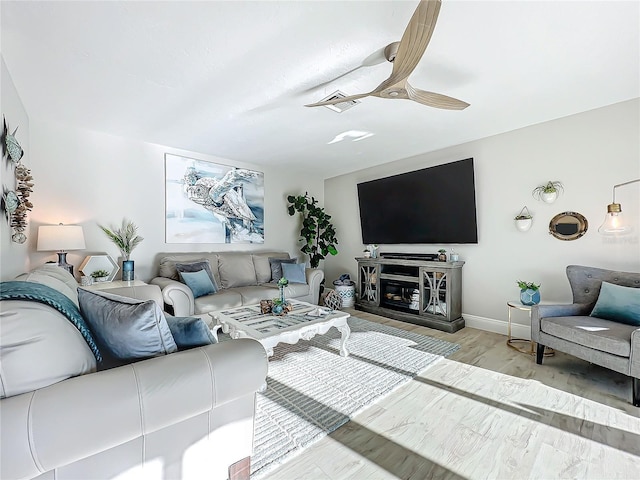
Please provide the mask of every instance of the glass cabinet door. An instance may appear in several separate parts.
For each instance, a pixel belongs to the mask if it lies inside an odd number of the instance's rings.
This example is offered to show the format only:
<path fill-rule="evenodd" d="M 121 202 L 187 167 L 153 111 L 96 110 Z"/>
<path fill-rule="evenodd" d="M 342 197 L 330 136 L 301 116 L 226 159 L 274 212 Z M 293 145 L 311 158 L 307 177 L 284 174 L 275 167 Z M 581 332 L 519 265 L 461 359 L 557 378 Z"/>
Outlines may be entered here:
<path fill-rule="evenodd" d="M 446 271 L 423 270 L 422 273 L 423 291 L 422 302 L 422 312 L 429 314 L 447 317 L 447 277 L 448 275 Z"/>
<path fill-rule="evenodd" d="M 379 275 L 379 265 L 371 263 L 359 262 L 359 301 L 378 305 L 379 301 L 379 289 L 378 285 Z"/>

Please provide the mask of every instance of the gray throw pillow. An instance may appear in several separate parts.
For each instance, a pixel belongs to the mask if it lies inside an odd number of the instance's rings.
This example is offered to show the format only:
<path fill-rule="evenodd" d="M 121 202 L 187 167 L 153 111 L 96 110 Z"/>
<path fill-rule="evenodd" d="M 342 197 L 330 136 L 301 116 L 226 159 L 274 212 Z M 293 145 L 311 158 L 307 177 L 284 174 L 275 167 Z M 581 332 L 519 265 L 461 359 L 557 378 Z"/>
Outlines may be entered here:
<path fill-rule="evenodd" d="M 297 263 L 297 259 L 285 259 L 279 258 L 269 257 L 269 261 L 271 269 L 272 274 L 271 283 L 275 283 L 282 278 L 283 274 L 282 267 L 282 263 L 286 263 L 290 264 Z"/>
<path fill-rule="evenodd" d="M 178 273 L 179 277 L 182 281 L 181 273 L 190 273 L 197 272 L 203 270 L 206 272 L 210 279 L 213 286 L 214 291 L 210 293 L 216 293 L 219 289 L 216 281 L 211 269 L 209 260 L 203 259 L 198 261 L 181 263 L 176 262 L 175 266 Z"/>
<path fill-rule="evenodd" d="M 166 318 L 171 332 L 179 350 L 183 350 L 197 347 L 212 344 L 217 342 L 207 325 L 205 321 L 197 317 L 179 317 L 167 316 Z"/>
<path fill-rule="evenodd" d="M 177 347 L 170 330 L 165 317 L 158 304 L 152 300 L 143 301 L 118 295 L 110 294 L 105 291 L 94 291 L 78 288 L 78 295 L 81 313 L 89 326 L 101 351 L 111 357 L 111 366 L 126 361 L 164 355 L 177 351 Z"/>

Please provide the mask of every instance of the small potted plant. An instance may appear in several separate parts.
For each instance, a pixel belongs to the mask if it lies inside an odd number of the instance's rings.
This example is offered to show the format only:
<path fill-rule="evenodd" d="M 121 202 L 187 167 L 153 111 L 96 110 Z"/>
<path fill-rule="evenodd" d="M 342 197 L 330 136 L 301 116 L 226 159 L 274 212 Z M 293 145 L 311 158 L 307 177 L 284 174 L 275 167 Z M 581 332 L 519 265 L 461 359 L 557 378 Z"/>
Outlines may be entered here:
<path fill-rule="evenodd" d="M 527 282 L 518 280 L 517 283 L 520 289 L 521 289 L 520 298 L 522 304 L 530 306 L 538 304 L 540 301 L 540 284 L 536 284 L 532 282 Z"/>
<path fill-rule="evenodd" d="M 540 185 L 535 188 L 532 192 L 533 198 L 537 198 L 547 203 L 553 203 L 556 199 L 559 193 L 559 191 L 563 191 L 564 188 L 562 182 L 558 181 L 548 181 L 546 184 Z"/>
<path fill-rule="evenodd" d="M 119 249 L 123 258 L 122 281 L 130 281 L 134 280 L 134 261 L 130 259 L 131 251 L 145 239 L 137 234 L 138 227 L 131 221 L 123 218 L 121 228 L 107 228 L 101 225 L 99 227 L 106 235 Z"/>
<path fill-rule="evenodd" d="M 527 231 L 531 228 L 532 224 L 532 216 L 528 210 L 526 205 L 514 219 L 516 227 L 519 231 Z"/>
<path fill-rule="evenodd" d="M 96 283 L 97 282 L 104 282 L 108 280 L 108 277 L 111 273 L 103 269 L 93 271 L 90 275 Z"/>
<path fill-rule="evenodd" d="M 371 253 L 366 247 L 363 251 L 363 257 L 365 258 L 369 258 L 371 257 Z"/>
<path fill-rule="evenodd" d="M 445 249 L 442 249 L 438 250 L 439 255 L 438 256 L 438 260 L 442 262 L 446 262 L 447 260 L 446 250 Z"/>

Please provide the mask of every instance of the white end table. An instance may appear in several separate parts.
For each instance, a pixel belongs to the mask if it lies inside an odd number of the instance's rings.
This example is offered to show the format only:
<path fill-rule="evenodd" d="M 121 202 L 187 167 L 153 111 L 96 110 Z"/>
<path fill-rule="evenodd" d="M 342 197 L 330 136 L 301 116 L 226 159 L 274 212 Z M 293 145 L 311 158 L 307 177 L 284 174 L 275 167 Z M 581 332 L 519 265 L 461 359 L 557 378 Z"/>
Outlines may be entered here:
<path fill-rule="evenodd" d="M 140 280 L 124 281 L 118 280 L 120 281 L 100 282 L 95 282 L 91 285 L 85 286 L 80 285 L 81 287 L 90 290 L 106 290 L 116 288 L 135 286 L 142 286 L 148 284 Z"/>
<path fill-rule="evenodd" d="M 531 310 L 532 306 L 522 304 L 519 300 L 507 301 L 508 311 L 508 334 L 507 345 L 514 350 L 531 355 L 535 355 L 536 351 L 535 344 L 532 340 L 516 338 L 512 337 L 511 327 L 512 323 L 511 316 L 513 308 L 514 309 L 528 312 L 530 321 L 531 321 Z M 547 347 L 545 349 L 544 356 L 552 356 L 556 353 L 551 348 Z M 527 343 L 529 347 L 519 345 L 517 343 Z M 539 302 L 543 304 L 546 302 Z"/>

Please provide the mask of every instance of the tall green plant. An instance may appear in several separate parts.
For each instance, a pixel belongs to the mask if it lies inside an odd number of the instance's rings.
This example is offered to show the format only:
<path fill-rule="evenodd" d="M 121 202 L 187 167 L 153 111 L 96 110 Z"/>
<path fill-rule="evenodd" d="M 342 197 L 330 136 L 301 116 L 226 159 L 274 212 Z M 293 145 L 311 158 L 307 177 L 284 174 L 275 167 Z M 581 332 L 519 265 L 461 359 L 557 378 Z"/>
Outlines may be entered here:
<path fill-rule="evenodd" d="M 132 251 L 144 238 L 138 235 L 137 232 L 138 227 L 131 221 L 123 218 L 121 228 L 112 228 L 110 229 L 101 225 L 97 225 L 119 249 L 124 260 L 129 260 Z"/>
<path fill-rule="evenodd" d="M 322 207 L 317 206 L 317 200 L 313 197 L 309 197 L 307 192 L 303 195 L 296 196 L 290 195 L 286 198 L 289 202 L 288 209 L 289 216 L 293 216 L 297 212 L 301 214 L 303 220 L 300 234 L 305 243 L 300 251 L 309 256 L 311 268 L 317 268 L 320 261 L 324 259 L 328 254 L 336 255 L 338 252 L 335 246 L 338 242 L 336 236 L 334 227 L 330 221 L 331 216 L 326 213 Z"/>

